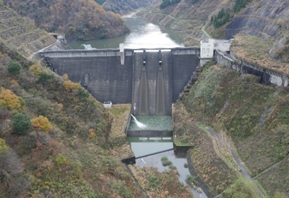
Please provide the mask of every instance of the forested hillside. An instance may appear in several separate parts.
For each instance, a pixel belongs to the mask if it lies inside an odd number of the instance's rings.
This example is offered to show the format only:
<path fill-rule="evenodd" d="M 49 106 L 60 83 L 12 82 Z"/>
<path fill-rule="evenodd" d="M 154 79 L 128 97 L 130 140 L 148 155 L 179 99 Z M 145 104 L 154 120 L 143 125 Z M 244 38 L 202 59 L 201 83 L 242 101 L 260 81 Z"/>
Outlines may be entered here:
<path fill-rule="evenodd" d="M 154 4 L 161 1 L 162 0 L 106 0 L 102 5 L 105 10 L 109 10 L 114 12 L 122 14 L 122 15 L 127 14 L 131 12 L 135 12 L 137 9 L 146 7 Z M 96 0 L 99 1 L 103 1 L 101 0 Z"/>
<path fill-rule="evenodd" d="M 113 37 L 129 32 L 120 15 L 111 12 L 107 12 L 98 4 L 93 0 L 50 0 L 44 1 L 22 0 L 4 0 L 6 5 L 14 9 L 23 16 L 27 16 L 34 20 L 37 26 L 44 29 L 49 32 L 56 32 L 65 33 L 67 39 L 74 40 L 88 40 Z"/>
<path fill-rule="evenodd" d="M 101 104 L 77 83 L 71 82 L 67 76 L 62 77 L 58 76 L 46 68 L 37 63 L 28 62 L 16 53 L 7 49 L 2 43 L 0 49 L 0 197 L 10 198 L 19 197 L 113 197 L 125 194 L 131 197 L 140 197 L 141 194 L 127 170 L 117 157 L 112 157 L 110 153 L 117 148 L 120 156 L 120 150 L 116 144 L 112 145 L 113 138 L 109 137 L 112 120 L 112 116 L 103 108 Z M 126 142 L 121 141 L 118 146 Z"/>

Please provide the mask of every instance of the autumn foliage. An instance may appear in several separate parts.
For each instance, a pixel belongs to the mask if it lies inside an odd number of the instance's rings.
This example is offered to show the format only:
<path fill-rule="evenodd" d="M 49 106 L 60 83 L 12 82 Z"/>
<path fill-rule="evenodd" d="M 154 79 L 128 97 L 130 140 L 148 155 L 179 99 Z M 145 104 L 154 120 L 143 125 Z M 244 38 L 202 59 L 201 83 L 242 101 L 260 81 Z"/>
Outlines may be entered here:
<path fill-rule="evenodd" d="M 105 11 L 102 7 L 93 0 L 54 0 L 46 1 L 24 0 L 5 0 L 6 5 L 18 11 L 22 15 L 30 17 L 35 21 L 37 26 L 42 28 L 50 32 L 58 32 L 65 33 L 66 37 L 71 40 L 73 39 L 84 40 L 90 40 L 102 38 L 113 37 L 121 35 L 129 31 L 125 25 L 120 15 Z"/>
<path fill-rule="evenodd" d="M 96 133 L 95 129 L 91 128 L 90 130 L 89 128 L 89 137 L 91 138 L 96 137 Z"/>
<path fill-rule="evenodd" d="M 23 106 L 21 102 L 21 99 L 15 94 L 10 90 L 2 87 L 0 87 L 0 108 L 7 108 L 7 109 L 12 111 L 13 113 L 18 112 L 23 110 Z"/>
<path fill-rule="evenodd" d="M 47 117 L 43 116 L 39 116 L 31 120 L 31 123 L 34 128 L 39 129 L 45 132 L 47 132 L 51 131 L 53 127 L 52 126 L 52 125 L 48 119 Z"/>
<path fill-rule="evenodd" d="M 29 67 L 29 72 L 37 77 L 41 77 L 40 76 L 43 72 L 43 70 L 40 65 L 36 64 L 34 64 Z"/>
<path fill-rule="evenodd" d="M 76 89 L 80 88 L 80 84 L 79 83 L 75 83 L 68 79 L 68 78 L 67 74 L 64 74 L 63 77 L 64 81 L 63 83 L 64 87 L 67 92 L 71 92 L 73 90 L 78 90 Z"/>

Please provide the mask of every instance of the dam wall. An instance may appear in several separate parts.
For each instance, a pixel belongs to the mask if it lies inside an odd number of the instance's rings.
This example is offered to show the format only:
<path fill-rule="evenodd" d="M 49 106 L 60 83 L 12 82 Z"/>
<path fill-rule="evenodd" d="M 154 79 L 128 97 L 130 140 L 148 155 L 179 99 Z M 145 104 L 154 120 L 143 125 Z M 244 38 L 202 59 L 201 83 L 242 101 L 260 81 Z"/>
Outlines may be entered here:
<path fill-rule="evenodd" d="M 111 50 L 109 51 L 75 51 L 45 52 L 45 61 L 51 69 L 60 75 L 67 74 L 72 81 L 78 82 L 83 86 L 96 98 L 101 102 L 110 101 L 113 103 L 131 103 L 132 94 L 132 79 L 133 51 L 125 51 L 126 58 L 123 66 L 121 65 L 120 58 L 118 55 L 118 50 Z"/>
<path fill-rule="evenodd" d="M 171 115 L 172 93 L 172 72 L 171 53 L 168 51 L 160 51 L 156 52 L 146 51 L 141 52 L 136 52 L 134 56 L 133 77 L 133 96 L 132 100 L 133 108 L 133 115 Z"/>
<path fill-rule="evenodd" d="M 200 48 L 174 48 L 172 49 L 124 49 L 121 53 L 118 49 L 96 50 L 73 50 L 51 51 L 41 52 L 40 55 L 51 69 L 60 75 L 67 74 L 72 81 L 78 82 L 83 86 L 98 100 L 102 102 L 109 101 L 115 104 L 120 103 L 132 103 L 132 113 L 135 115 L 171 115 L 171 105 L 179 98 L 179 94 L 183 92 L 184 88 L 192 78 L 194 72 L 200 62 L 199 58 Z"/>
<path fill-rule="evenodd" d="M 198 48 L 180 48 L 182 49 L 176 48 L 178 49 L 173 49 L 171 50 L 172 58 L 172 84 L 173 90 L 172 97 L 172 102 L 177 102 L 175 101 L 179 98 L 179 94 L 183 92 L 185 87 L 189 82 L 192 78 L 194 72 L 199 65 L 200 63 L 199 55 L 200 53 L 200 49 Z"/>

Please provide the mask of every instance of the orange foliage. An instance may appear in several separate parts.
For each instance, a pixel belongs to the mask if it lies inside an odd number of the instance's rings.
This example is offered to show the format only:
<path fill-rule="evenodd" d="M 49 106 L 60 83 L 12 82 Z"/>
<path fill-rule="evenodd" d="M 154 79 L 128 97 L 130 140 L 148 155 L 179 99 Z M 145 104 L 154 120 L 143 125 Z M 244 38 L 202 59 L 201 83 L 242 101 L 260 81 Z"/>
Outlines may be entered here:
<path fill-rule="evenodd" d="M 45 132 L 49 132 L 53 128 L 51 123 L 49 121 L 47 117 L 41 116 L 39 116 L 31 120 L 32 126 L 35 128 L 43 130 Z"/>
<path fill-rule="evenodd" d="M 11 90 L 0 87 L 0 106 L 8 108 L 10 110 L 18 111 L 22 111 L 22 106 L 20 98 L 11 91 Z"/>
<path fill-rule="evenodd" d="M 96 133 L 95 129 L 91 128 L 90 130 L 89 128 L 89 137 L 91 138 L 96 137 Z"/>
<path fill-rule="evenodd" d="M 79 83 L 75 83 L 68 79 L 68 75 L 66 74 L 64 74 L 63 77 L 64 81 L 63 86 L 64 84 L 65 90 L 68 92 L 72 92 L 70 91 L 75 90 L 79 88 L 80 88 L 80 84 Z"/>

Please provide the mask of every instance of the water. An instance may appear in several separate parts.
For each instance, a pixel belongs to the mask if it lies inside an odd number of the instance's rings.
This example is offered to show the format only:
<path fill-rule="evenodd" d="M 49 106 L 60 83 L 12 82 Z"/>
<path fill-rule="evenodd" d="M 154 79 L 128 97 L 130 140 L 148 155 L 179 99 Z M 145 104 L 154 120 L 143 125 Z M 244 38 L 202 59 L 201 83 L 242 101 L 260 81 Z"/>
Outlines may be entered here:
<path fill-rule="evenodd" d="M 174 166 L 178 172 L 180 181 L 187 186 L 186 180 L 190 173 L 188 168 L 186 168 L 187 162 L 186 156 L 182 154 L 176 155 L 173 150 L 167 152 L 166 150 L 172 149 L 173 147 L 172 137 L 129 137 L 128 139 L 131 143 L 131 147 L 133 151 L 135 156 L 140 158 L 136 159 L 136 164 L 141 167 L 155 167 L 158 171 L 163 172 L 169 170 L 169 166 L 163 166 L 161 160 L 162 157 L 166 157 L 172 162 L 172 166 Z M 196 198 L 208 198 L 204 192 L 198 192 L 196 189 L 192 188 L 192 192 Z M 162 151 L 166 151 L 158 154 L 151 155 L 146 157 L 140 157 L 150 154 L 160 152 Z"/>
<path fill-rule="evenodd" d="M 174 148 L 172 137 L 129 137 L 128 139 L 131 145 L 131 148 L 135 156 L 140 158 L 136 160 L 136 164 L 141 167 L 155 167 L 158 171 L 162 172 L 170 169 L 162 165 L 161 158 L 166 157 L 170 160 L 178 172 L 180 181 L 184 184 L 186 184 L 186 179 L 190 174 L 189 170 L 184 165 L 188 163 L 185 155 L 176 155 L 173 150 L 167 151 L 168 150 Z M 134 130 L 139 131 L 143 130 L 160 131 L 172 131 L 173 129 L 172 116 L 136 116 L 136 117 L 132 115 L 134 120 L 135 121 L 131 121 L 128 131 L 132 131 Z M 196 189 L 192 188 L 192 191 L 195 197 L 202 198 L 208 197 L 203 192 L 199 193 Z M 140 157 L 151 154 L 161 152 L 162 151 L 166 151 L 161 153 L 152 155 L 145 157 Z M 147 126 L 144 128 L 140 127 L 139 124 Z"/>
<path fill-rule="evenodd" d="M 124 43 L 124 48 L 166 48 L 179 47 L 183 46 L 181 37 L 179 37 L 177 33 L 167 30 L 151 23 L 147 23 L 142 19 L 134 14 L 128 15 L 123 17 L 127 26 L 128 26 L 131 32 L 129 34 L 114 38 L 97 40 L 83 42 L 81 41 L 69 42 L 69 44 L 72 48 L 79 49 L 83 49 L 82 44 L 90 44 L 94 48 L 119 48 L 119 43 Z"/>
<path fill-rule="evenodd" d="M 161 172 L 167 171 L 171 168 L 168 166 L 163 166 L 161 160 L 162 157 L 167 157 L 169 161 L 171 161 L 173 166 L 175 167 L 178 172 L 180 181 L 184 184 L 187 185 L 186 180 L 190 173 L 188 168 L 186 168 L 187 160 L 184 156 L 180 155 L 180 156 L 175 154 L 174 151 L 168 151 L 166 152 L 142 158 L 136 160 L 136 164 L 141 167 L 152 166 L 156 168 L 157 168 L 157 170 Z M 198 192 L 196 189 L 192 189 L 192 191 L 194 195 L 194 197 L 199 198 L 207 198 L 206 194 L 202 192 Z"/>
<path fill-rule="evenodd" d="M 143 130 L 150 131 L 172 131 L 173 129 L 172 124 L 172 120 L 171 116 L 136 116 L 136 119 L 143 124 L 147 126 L 144 128 L 139 127 L 134 121 L 131 122 L 128 130 L 131 131 L 139 131 Z"/>
<path fill-rule="evenodd" d="M 133 119 L 133 120 L 137 126 L 139 128 L 143 129 L 147 127 L 146 125 L 140 122 L 136 119 L 136 117 L 131 114 L 131 115 Z"/>

